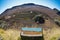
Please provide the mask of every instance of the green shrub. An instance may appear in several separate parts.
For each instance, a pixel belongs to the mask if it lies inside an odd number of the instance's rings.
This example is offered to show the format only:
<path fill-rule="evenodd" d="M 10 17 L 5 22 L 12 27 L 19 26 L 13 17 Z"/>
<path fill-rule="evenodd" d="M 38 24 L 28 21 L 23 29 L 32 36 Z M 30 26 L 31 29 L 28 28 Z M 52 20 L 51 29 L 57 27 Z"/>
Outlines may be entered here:
<path fill-rule="evenodd" d="M 21 37 L 18 37 L 18 40 L 21 40 Z"/>

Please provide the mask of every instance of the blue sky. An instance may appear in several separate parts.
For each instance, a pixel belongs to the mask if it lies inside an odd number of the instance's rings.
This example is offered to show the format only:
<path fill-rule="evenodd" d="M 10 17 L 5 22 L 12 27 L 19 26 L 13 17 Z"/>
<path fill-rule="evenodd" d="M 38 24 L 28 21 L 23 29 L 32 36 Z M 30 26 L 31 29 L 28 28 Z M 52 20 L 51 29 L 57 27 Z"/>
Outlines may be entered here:
<path fill-rule="evenodd" d="M 53 9 L 54 8 L 58 8 L 56 9 L 60 10 L 60 0 L 0 0 L 0 14 L 5 11 L 5 10 L 14 6 L 20 5 L 26 3 L 33 3 L 45 6 L 49 7 Z"/>

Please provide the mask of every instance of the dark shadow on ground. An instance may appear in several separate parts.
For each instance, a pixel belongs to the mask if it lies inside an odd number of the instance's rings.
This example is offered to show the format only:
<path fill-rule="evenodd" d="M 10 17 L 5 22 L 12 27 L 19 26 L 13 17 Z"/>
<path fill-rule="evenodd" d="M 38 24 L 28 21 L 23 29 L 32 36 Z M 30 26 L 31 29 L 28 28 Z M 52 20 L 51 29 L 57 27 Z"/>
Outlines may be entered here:
<path fill-rule="evenodd" d="M 21 36 L 21 40 L 44 40 L 43 36 L 39 36 L 33 37 L 29 36 L 31 37 L 27 36 Z"/>

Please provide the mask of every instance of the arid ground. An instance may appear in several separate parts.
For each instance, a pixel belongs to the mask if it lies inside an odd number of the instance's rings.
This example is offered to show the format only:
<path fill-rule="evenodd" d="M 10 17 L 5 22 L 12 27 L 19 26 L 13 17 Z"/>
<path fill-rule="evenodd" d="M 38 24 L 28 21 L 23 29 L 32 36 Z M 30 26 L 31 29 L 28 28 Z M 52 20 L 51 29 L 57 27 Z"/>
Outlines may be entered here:
<path fill-rule="evenodd" d="M 10 29 L 6 30 L 0 29 L 0 36 L 1 36 L 3 40 L 21 40 L 20 35 L 21 30 L 20 32 L 20 30 Z M 44 29 L 43 28 L 43 32 L 44 38 L 46 40 L 57 40 L 60 36 L 60 28 L 56 27 L 58 28 L 55 27 L 51 29 L 46 29 L 48 30 Z"/>

